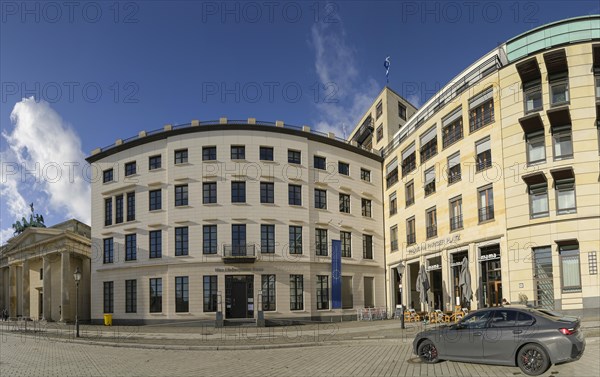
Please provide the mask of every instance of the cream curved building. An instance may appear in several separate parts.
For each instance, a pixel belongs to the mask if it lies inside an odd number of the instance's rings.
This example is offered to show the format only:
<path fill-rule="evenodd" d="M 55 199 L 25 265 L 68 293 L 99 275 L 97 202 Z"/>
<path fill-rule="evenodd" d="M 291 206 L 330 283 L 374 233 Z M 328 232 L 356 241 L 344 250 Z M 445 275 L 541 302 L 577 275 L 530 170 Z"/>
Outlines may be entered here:
<path fill-rule="evenodd" d="M 92 260 L 92 318 L 97 321 L 110 312 L 115 323 L 126 323 L 211 320 L 223 315 L 225 320 L 255 318 L 261 310 L 266 321 L 282 318 L 304 320 L 356 315 L 355 307 L 385 307 L 384 281 L 383 208 L 381 193 L 381 158 L 375 150 L 362 148 L 328 134 L 316 133 L 306 126 L 298 128 L 280 122 L 232 121 L 223 118 L 214 122 L 193 121 L 183 126 L 167 126 L 157 132 L 141 133 L 136 137 L 93 152 L 89 158 L 99 178 L 92 183 L 92 241 L 94 253 Z M 341 268 L 332 269 L 331 240 L 341 240 Z M 341 283 L 341 308 L 334 308 L 332 293 L 335 278 Z"/>
<path fill-rule="evenodd" d="M 597 259 L 600 246 L 600 15 L 565 20 L 543 26 L 513 38 L 473 63 L 441 89 L 400 128 L 381 151 L 384 158 L 383 170 L 386 253 L 386 280 L 388 308 L 393 308 L 400 303 L 400 284 L 403 288 L 403 303 L 418 310 L 452 310 L 456 304 L 473 308 L 500 305 L 503 299 L 569 312 L 597 315 L 600 305 Z M 466 302 L 459 285 L 460 264 L 466 257 L 468 262 L 472 287 L 472 300 Z M 416 281 L 421 265 L 425 268 L 431 287 L 426 304 L 420 303 Z M 358 126 L 351 137 L 368 145 L 371 141 Z M 395 268 L 400 264 L 406 266 L 401 280 Z M 364 119 L 376 112 L 374 103 Z M 383 126 L 396 129 L 397 124 L 391 123 Z M 383 111 L 397 112 L 394 106 Z"/>

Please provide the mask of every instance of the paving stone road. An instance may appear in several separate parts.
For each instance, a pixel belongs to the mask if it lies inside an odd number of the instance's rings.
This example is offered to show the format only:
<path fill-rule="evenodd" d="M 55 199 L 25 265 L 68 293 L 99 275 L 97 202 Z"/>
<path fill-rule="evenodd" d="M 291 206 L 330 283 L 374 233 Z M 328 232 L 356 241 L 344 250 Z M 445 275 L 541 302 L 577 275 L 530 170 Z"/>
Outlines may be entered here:
<path fill-rule="evenodd" d="M 324 345 L 308 347 L 261 350 L 214 351 L 145 349 L 96 345 L 22 336 L 4 333 L 0 335 L 0 376 L 226 376 L 508 376 L 523 375 L 518 368 L 450 362 L 428 365 L 421 364 L 412 356 L 410 343 L 388 339 L 376 341 L 370 340 L 346 342 L 335 345 Z M 579 361 L 552 367 L 545 375 L 549 376 L 600 376 L 600 338 L 588 338 L 585 355 Z"/>

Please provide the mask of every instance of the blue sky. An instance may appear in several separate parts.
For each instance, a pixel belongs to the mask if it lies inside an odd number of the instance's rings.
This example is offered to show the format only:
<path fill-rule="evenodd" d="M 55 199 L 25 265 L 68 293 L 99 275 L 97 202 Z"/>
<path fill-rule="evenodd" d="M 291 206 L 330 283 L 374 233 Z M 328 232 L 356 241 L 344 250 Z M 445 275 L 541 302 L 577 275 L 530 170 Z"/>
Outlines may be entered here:
<path fill-rule="evenodd" d="M 390 87 L 420 106 L 441 86 L 475 60 L 513 36 L 546 23 L 570 17 L 600 13 L 600 4 L 596 1 L 401 2 L 397 1 L 275 1 L 271 2 L 211 1 L 97 1 L 76 3 L 1 1 L 0 6 L 0 113 L 2 169 L 0 215 L 0 235 L 5 242 L 12 221 L 28 213 L 27 203 L 33 202 L 50 225 L 74 216 L 89 222 L 89 186 L 82 177 L 83 158 L 96 147 L 171 123 L 185 123 L 192 119 L 211 120 L 224 116 L 233 119 L 281 120 L 296 125 L 306 124 L 325 130 L 348 131 L 385 84 L 384 58 L 391 55 Z M 73 169 L 73 179 L 68 179 L 69 166 Z"/>

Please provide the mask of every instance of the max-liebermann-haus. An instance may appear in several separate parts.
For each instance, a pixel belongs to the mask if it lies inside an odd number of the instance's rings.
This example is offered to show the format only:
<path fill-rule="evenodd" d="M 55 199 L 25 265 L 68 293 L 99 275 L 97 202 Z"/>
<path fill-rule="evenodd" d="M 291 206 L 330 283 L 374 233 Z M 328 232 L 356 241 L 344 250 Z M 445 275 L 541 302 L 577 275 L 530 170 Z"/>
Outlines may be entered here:
<path fill-rule="evenodd" d="M 472 309 L 500 305 L 503 298 L 576 314 L 597 315 L 600 305 L 598 255 L 600 248 L 600 15 L 563 20 L 516 36 L 474 62 L 418 109 L 387 87 L 383 89 L 347 140 L 281 122 L 237 121 L 198 121 L 145 133 L 93 151 L 87 160 L 96 166 L 102 177 L 92 184 L 92 249 L 97 251 L 92 260 L 92 319 L 100 322 L 104 313 L 112 313 L 115 323 L 140 323 L 214 320 L 218 311 L 227 319 L 253 319 L 261 310 L 265 319 L 327 320 L 356 314 L 357 308 L 378 307 L 393 310 L 400 301 L 399 283 L 403 284 L 402 300 L 409 308 L 450 310 L 458 304 Z M 415 281 L 423 265 L 431 286 L 426 305 L 420 302 Z M 460 265 L 465 258 L 471 275 L 472 297 L 464 297 L 459 285 Z M 396 266 L 406 266 L 400 282 Z"/>

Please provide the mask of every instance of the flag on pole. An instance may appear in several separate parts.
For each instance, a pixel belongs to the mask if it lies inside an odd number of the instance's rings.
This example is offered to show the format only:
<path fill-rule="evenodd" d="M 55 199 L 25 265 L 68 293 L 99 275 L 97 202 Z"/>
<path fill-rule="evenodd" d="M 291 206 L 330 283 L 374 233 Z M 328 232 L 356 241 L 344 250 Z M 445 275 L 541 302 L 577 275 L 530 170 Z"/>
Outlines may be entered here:
<path fill-rule="evenodd" d="M 389 74 L 390 60 L 390 56 L 387 56 L 384 62 L 384 66 L 386 70 L 386 80 L 388 84 L 389 82 Z"/>

